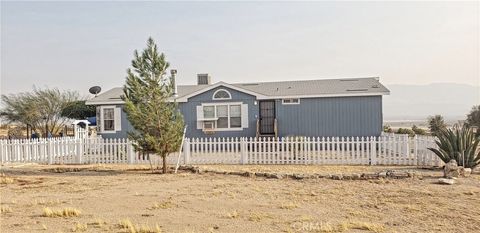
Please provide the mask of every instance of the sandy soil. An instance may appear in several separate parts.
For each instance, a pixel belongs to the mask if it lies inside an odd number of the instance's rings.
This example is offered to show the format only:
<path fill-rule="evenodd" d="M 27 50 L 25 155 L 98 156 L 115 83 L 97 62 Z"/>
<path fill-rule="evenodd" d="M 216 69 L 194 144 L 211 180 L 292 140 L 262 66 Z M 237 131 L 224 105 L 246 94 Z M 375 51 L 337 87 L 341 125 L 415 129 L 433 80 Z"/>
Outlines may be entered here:
<path fill-rule="evenodd" d="M 176 174 L 152 174 L 145 170 L 134 170 L 130 167 L 90 166 L 63 167 L 47 171 L 51 166 L 28 165 L 17 167 L 2 167 L 1 188 L 1 232 L 129 232 L 120 225 L 130 221 L 134 225 L 149 227 L 152 231 L 157 224 L 162 232 L 480 232 L 480 175 L 474 175 L 469 178 L 460 179 L 458 184 L 447 186 L 436 184 L 436 178 L 391 180 L 345 181 L 318 179 L 305 180 L 252 178 L 229 175 L 199 174 L 184 173 Z M 351 171 L 369 171 L 378 167 L 292 166 L 248 166 L 240 169 L 290 169 L 292 173 L 301 170 L 315 172 L 328 170 L 328 173 Z M 45 207 L 55 210 L 70 208 L 80 211 L 80 216 L 62 217 L 43 217 Z M 218 166 L 224 169 L 239 169 L 235 167 Z"/>

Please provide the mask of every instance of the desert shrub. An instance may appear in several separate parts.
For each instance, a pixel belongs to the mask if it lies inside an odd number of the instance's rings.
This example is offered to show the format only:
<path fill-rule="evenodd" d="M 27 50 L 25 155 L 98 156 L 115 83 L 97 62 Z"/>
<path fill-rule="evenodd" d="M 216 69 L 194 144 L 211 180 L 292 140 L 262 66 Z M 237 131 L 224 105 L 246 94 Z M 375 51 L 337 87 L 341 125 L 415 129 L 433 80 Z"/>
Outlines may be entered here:
<path fill-rule="evenodd" d="M 394 132 L 390 125 L 384 125 L 383 128 L 383 132 L 388 133 L 393 133 Z"/>
<path fill-rule="evenodd" d="M 466 126 L 461 127 L 457 126 L 451 129 L 444 129 L 436 133 L 437 138 L 435 142 L 438 148 L 427 148 L 436 154 L 443 162 L 447 163 L 453 159 L 461 166 L 468 168 L 473 168 L 480 164 L 480 150 L 477 148 L 480 142 L 480 138 L 475 136 L 472 130 Z"/>
<path fill-rule="evenodd" d="M 415 136 L 415 132 L 411 129 L 405 128 L 399 128 L 396 133 L 399 134 L 408 134 L 410 136 Z"/>
<path fill-rule="evenodd" d="M 420 128 L 415 125 L 412 126 L 412 131 L 413 131 L 415 135 L 425 135 L 427 134 L 425 130 Z"/>

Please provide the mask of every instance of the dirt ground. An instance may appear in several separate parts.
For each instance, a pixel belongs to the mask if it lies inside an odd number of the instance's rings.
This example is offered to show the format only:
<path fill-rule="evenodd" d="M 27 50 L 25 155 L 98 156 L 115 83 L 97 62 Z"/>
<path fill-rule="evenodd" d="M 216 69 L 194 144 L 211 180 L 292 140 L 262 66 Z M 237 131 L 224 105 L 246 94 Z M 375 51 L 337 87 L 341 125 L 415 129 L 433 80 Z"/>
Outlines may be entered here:
<path fill-rule="evenodd" d="M 449 186 L 436 184 L 436 177 L 379 180 L 281 179 L 252 178 L 230 175 L 180 173 L 176 174 L 151 174 L 147 169 L 124 166 L 65 166 L 57 167 L 36 165 L 2 166 L 1 189 L 1 213 L 0 232 L 133 232 L 134 227 L 137 232 L 480 232 L 480 175 L 476 174 L 468 178 L 459 178 L 457 184 Z M 236 170 L 297 172 L 301 171 L 323 173 L 368 172 L 391 168 L 352 166 L 300 166 L 205 166 L 210 169 Z M 431 174 L 440 175 L 439 171 L 419 170 Z M 54 211 L 60 211 L 56 217 Z"/>

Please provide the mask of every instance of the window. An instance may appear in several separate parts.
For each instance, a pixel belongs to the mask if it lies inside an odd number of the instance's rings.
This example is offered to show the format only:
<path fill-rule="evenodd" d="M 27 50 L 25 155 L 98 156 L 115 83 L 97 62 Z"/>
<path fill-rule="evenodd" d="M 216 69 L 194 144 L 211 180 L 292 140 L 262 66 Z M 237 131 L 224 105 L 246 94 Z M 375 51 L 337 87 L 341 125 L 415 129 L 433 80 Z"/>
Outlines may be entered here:
<path fill-rule="evenodd" d="M 217 117 L 218 117 L 217 124 L 217 128 L 228 128 L 228 105 L 218 105 L 217 107 L 216 105 Z"/>
<path fill-rule="evenodd" d="M 241 126 L 241 106 L 239 105 L 231 105 L 230 108 L 230 128 L 240 128 Z"/>
<path fill-rule="evenodd" d="M 220 90 L 215 91 L 213 95 L 213 99 L 216 100 L 220 100 L 231 99 L 231 95 L 228 91 L 223 89 L 218 89 Z"/>
<path fill-rule="evenodd" d="M 204 117 L 206 119 L 210 119 L 215 118 L 215 106 L 205 106 L 203 107 Z"/>
<path fill-rule="evenodd" d="M 103 130 L 106 131 L 113 131 L 115 130 L 114 113 L 114 108 L 104 108 L 103 111 Z"/>
<path fill-rule="evenodd" d="M 206 130 L 211 130 L 211 128 L 220 129 L 220 130 L 237 129 L 242 127 L 241 110 L 241 104 L 237 103 L 233 104 L 234 103 L 227 103 L 223 104 L 215 104 L 207 105 L 209 104 L 203 106 L 203 114 L 204 118 L 203 129 Z"/>
<path fill-rule="evenodd" d="M 291 104 L 299 104 L 300 102 L 301 101 L 297 98 L 295 99 L 282 99 L 282 104 L 286 105 Z"/>

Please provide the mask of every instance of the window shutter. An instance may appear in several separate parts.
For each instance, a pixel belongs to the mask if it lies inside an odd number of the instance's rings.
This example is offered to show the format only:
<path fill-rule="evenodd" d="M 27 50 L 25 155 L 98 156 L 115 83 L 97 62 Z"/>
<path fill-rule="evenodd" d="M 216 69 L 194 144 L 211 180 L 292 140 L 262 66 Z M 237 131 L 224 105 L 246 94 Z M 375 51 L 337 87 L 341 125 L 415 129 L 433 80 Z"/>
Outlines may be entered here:
<path fill-rule="evenodd" d="M 248 115 L 248 104 L 242 104 L 241 107 L 241 119 L 242 123 L 241 121 L 242 128 L 248 128 L 248 124 L 249 120 Z"/>
<path fill-rule="evenodd" d="M 199 120 L 203 118 L 203 105 L 202 107 L 201 105 L 196 107 L 197 109 L 197 129 L 203 129 L 202 121 Z"/>
<path fill-rule="evenodd" d="M 102 132 L 103 131 L 102 124 L 102 115 L 101 117 L 102 113 L 101 108 L 102 107 L 98 106 L 96 108 L 96 120 L 97 130 L 98 132 Z"/>
<path fill-rule="evenodd" d="M 121 119 L 122 109 L 120 107 L 116 107 L 114 111 L 114 117 L 115 131 L 121 131 Z"/>

